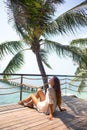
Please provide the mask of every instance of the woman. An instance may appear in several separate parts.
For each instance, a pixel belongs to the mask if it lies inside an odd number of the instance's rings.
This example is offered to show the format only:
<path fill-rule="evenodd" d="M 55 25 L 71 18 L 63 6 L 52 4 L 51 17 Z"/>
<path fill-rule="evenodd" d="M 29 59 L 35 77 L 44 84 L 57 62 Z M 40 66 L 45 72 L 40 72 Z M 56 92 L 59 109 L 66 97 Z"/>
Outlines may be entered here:
<path fill-rule="evenodd" d="M 58 78 L 57 77 L 53 77 L 53 78 L 49 80 L 49 83 L 51 86 L 52 87 L 47 89 L 46 97 L 45 95 L 42 90 L 43 89 L 38 89 L 35 95 L 33 95 L 33 94 L 28 97 L 25 99 L 19 102 L 18 104 L 26 106 L 29 106 L 33 108 L 33 106 L 34 104 L 39 112 L 43 112 L 47 114 L 49 114 L 48 119 L 52 119 L 53 115 L 53 113 L 56 109 L 57 105 L 59 107 L 60 111 L 62 111 L 66 110 L 65 108 L 61 108 L 61 95 L 60 82 Z M 40 100 L 37 99 L 40 98 Z"/>

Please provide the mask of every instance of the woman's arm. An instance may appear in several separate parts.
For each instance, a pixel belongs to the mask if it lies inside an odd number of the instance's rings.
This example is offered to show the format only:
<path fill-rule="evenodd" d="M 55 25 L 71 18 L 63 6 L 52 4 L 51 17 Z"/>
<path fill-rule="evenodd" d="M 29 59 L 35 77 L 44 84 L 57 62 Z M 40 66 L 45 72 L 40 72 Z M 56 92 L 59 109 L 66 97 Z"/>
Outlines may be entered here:
<path fill-rule="evenodd" d="M 49 104 L 49 114 L 48 119 L 52 120 L 53 114 L 53 104 Z"/>

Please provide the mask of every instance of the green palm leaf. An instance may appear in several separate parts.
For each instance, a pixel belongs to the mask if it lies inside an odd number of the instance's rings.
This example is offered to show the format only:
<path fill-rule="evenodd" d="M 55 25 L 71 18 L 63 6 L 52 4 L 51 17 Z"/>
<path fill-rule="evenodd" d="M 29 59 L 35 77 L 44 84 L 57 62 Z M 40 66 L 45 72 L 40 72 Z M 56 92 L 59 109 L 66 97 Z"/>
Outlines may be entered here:
<path fill-rule="evenodd" d="M 83 2 L 76 6 L 72 8 L 72 10 L 76 9 L 77 11 L 80 7 L 80 11 L 83 13 L 85 9 L 86 11 L 87 7 L 87 0 L 84 0 Z"/>
<path fill-rule="evenodd" d="M 78 76 L 70 81 L 73 83 L 74 83 L 78 81 L 79 79 L 80 84 L 79 82 L 78 89 L 79 94 L 84 88 L 85 86 L 86 88 L 86 81 L 85 77 L 87 77 L 87 47 L 86 49 L 87 45 L 87 38 L 79 38 L 81 39 L 76 39 L 71 41 L 70 45 L 74 47 L 75 47 L 79 46 L 77 47 L 81 48 L 82 51 L 81 54 L 84 59 L 85 62 L 84 63 L 82 62 L 76 62 L 78 65 L 78 67 L 75 73 L 75 74 Z"/>
<path fill-rule="evenodd" d="M 4 57 L 3 56 L 6 54 L 10 54 L 9 53 L 13 54 L 18 51 L 22 49 L 23 48 L 23 44 L 19 41 L 12 41 L 8 42 L 5 42 L 1 44 L 0 45 L 0 59 Z"/>
<path fill-rule="evenodd" d="M 56 19 L 49 23 L 48 24 L 46 27 L 46 33 L 49 35 L 50 34 L 54 35 L 52 34 L 63 33 L 68 33 L 69 31 L 73 32 L 77 31 L 75 30 L 81 26 L 87 26 L 87 14 L 86 12 L 87 8 L 86 4 L 87 6 L 87 1 L 85 1 L 83 2 L 77 6 L 69 10 L 56 18 Z"/>
<path fill-rule="evenodd" d="M 83 63 L 84 62 L 79 62 L 79 68 L 84 70 L 85 69 L 87 68 L 87 38 L 79 38 L 81 39 L 76 39 L 71 41 L 70 46 L 75 47 L 79 46 L 77 47 L 80 48 L 81 52 L 81 56 L 82 56 L 85 62 Z"/>
<path fill-rule="evenodd" d="M 84 72 L 80 72 L 76 75 L 77 76 L 73 78 L 69 83 L 69 86 L 71 83 L 71 85 L 75 83 L 75 82 L 79 80 L 80 81 L 83 76 L 86 76 L 86 73 Z"/>
<path fill-rule="evenodd" d="M 72 40 L 70 44 L 72 46 L 79 46 L 83 47 L 87 46 L 87 38 L 81 38 L 73 40 Z"/>
<path fill-rule="evenodd" d="M 51 69 L 51 67 L 48 63 L 47 55 L 47 51 L 42 49 L 40 51 L 41 59 L 46 66 Z"/>
<path fill-rule="evenodd" d="M 86 79 L 84 78 L 83 77 L 78 87 L 78 92 L 81 93 L 81 92 L 84 88 L 86 85 L 84 80 Z"/>
<path fill-rule="evenodd" d="M 81 62 L 86 62 L 83 57 L 82 52 L 80 48 L 66 45 L 63 45 L 59 43 L 53 41 L 47 40 L 44 41 L 45 47 L 48 49 L 46 50 L 51 50 L 51 53 L 53 51 L 54 53 L 54 51 L 60 56 L 67 56 L 72 57 L 74 61 Z"/>
<path fill-rule="evenodd" d="M 85 81 L 86 81 L 83 73 L 79 73 L 77 77 L 73 78 L 69 83 L 69 87 L 77 86 L 78 88 L 78 92 L 81 93 L 81 92 L 84 88 L 86 86 Z M 77 85 L 78 83 L 78 87 Z M 75 84 L 76 84 L 76 85 L 75 86 Z"/>
<path fill-rule="evenodd" d="M 3 72 L 3 74 L 10 74 L 14 73 L 19 69 L 20 69 L 24 62 L 24 59 L 23 52 L 18 52 L 12 59 L 7 66 Z M 7 77 L 8 77 L 8 75 L 4 76 Z"/>
<path fill-rule="evenodd" d="M 48 35 L 52 34 L 51 36 L 59 33 L 64 34 L 68 33 L 69 31 L 73 32 L 76 31 L 77 28 L 81 26 L 87 26 L 87 16 L 86 11 L 87 7 L 85 6 L 87 3 L 87 1 L 85 1 L 73 8 L 54 19 L 54 14 L 56 10 L 55 5 L 58 4 L 63 3 L 63 0 L 7 0 L 7 3 L 10 9 L 9 12 L 9 18 L 14 21 L 15 26 L 17 31 L 22 35 L 23 39 L 29 46 L 30 43 L 30 47 L 36 56 L 40 72 L 41 72 L 41 75 L 46 76 L 42 62 L 42 61 L 49 67 L 50 67 L 47 61 L 46 51 L 41 50 L 40 42 L 43 44 L 41 39 L 43 35 L 44 37 L 44 39 L 47 38 L 44 36 Z M 84 61 L 86 65 L 87 63 L 86 58 L 84 55 L 84 54 L 80 48 L 72 46 L 64 45 L 61 44 L 53 41 L 47 40 L 44 40 L 44 46 L 45 44 L 46 49 L 52 52 L 53 51 L 57 51 L 55 52 L 59 55 L 57 56 L 68 56 L 78 63 L 83 63 Z M 14 72 L 14 68 L 12 71 L 9 68 L 9 72 Z M 45 84 L 48 81 L 44 81 Z"/>

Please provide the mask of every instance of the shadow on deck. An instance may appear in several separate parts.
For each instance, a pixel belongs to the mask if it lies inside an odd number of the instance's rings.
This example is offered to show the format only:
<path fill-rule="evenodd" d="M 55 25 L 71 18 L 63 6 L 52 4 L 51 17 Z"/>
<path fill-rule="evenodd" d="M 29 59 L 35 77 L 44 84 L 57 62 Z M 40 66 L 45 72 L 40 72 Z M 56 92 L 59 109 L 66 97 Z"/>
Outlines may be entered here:
<path fill-rule="evenodd" d="M 58 110 L 54 113 L 54 117 L 53 120 L 50 121 L 48 120 L 46 115 L 42 113 L 37 112 L 35 109 L 29 109 L 31 108 L 21 106 L 17 104 L 12 105 L 2 106 L 0 108 L 0 130 L 87 130 L 87 101 L 77 98 L 70 96 L 63 96 L 63 106 L 66 107 L 67 111 L 63 112 L 61 112 Z"/>

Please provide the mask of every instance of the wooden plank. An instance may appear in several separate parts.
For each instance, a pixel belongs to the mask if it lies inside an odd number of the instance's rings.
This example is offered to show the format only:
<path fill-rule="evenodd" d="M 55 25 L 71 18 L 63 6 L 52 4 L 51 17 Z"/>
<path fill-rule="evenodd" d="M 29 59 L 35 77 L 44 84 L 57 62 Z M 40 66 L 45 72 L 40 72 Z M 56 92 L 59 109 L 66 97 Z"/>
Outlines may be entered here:
<path fill-rule="evenodd" d="M 48 121 L 44 124 L 38 126 L 40 127 L 37 126 L 37 130 L 49 130 L 57 128 L 57 130 L 58 130 L 61 125 L 62 127 L 66 128 L 66 125 L 60 120 L 62 119 L 53 119 L 52 121 Z M 35 128 L 34 126 L 31 130 L 35 129 Z M 28 130 L 28 129 L 27 128 L 27 130 Z M 62 130 L 62 129 L 61 128 L 61 130 Z"/>
<path fill-rule="evenodd" d="M 45 123 L 48 121 L 42 116 L 43 117 L 38 116 L 37 118 L 32 119 L 25 122 L 23 123 L 25 124 L 17 124 L 20 126 L 16 126 L 16 130 L 20 130 L 18 129 L 23 130 L 27 128 L 30 129 L 34 127 L 36 128 L 38 124 L 42 125 L 40 124 Z M 14 127 L 14 129 L 15 129 L 15 128 Z"/>
<path fill-rule="evenodd" d="M 83 130 L 87 130 L 87 119 L 86 121 L 85 118 L 81 118 L 77 120 L 76 120 L 70 124 L 69 123 L 66 125 L 70 126 L 68 127 L 74 129 L 72 130 L 76 129 L 74 130 L 78 129 L 78 130 L 82 127 L 80 126 L 83 126 L 85 122 L 86 128 L 86 129 Z"/>
<path fill-rule="evenodd" d="M 19 112 L 21 111 L 13 112 L 11 116 L 8 115 L 8 117 L 5 116 L 1 119 L 5 121 L 3 122 L 2 120 L 0 123 L 0 128 L 6 126 L 4 127 L 8 127 L 8 126 L 17 124 L 17 122 L 20 123 L 20 122 L 24 122 L 25 119 L 26 121 L 28 117 L 32 119 L 34 117 L 36 117 L 37 113 L 35 113 L 32 111 L 27 111 L 29 110 L 26 111 L 22 110 L 24 111 Z M 7 119 L 8 119 L 8 120 L 7 121 Z"/>
<path fill-rule="evenodd" d="M 8 124 L 10 125 L 7 124 L 6 128 L 9 128 L 10 126 L 10 129 L 17 129 L 19 126 L 21 130 L 21 127 L 23 130 L 23 126 L 26 127 L 29 123 L 31 126 L 31 122 L 33 124 L 35 122 L 37 122 L 42 119 L 43 122 L 43 118 L 40 119 L 40 117 L 41 117 L 39 113 L 36 112 L 36 116 L 34 113 L 33 117 L 31 114 L 30 117 L 25 115 L 25 118 L 22 118 L 20 121 L 19 119 L 17 120 L 16 118 L 15 122 L 13 121 Z"/>
<path fill-rule="evenodd" d="M 7 114 L 3 115 L 5 116 L 0 116 L 1 120 L 0 118 L 0 126 L 3 125 L 5 122 L 5 126 L 7 122 L 7 125 L 9 121 L 10 122 L 14 121 L 15 123 L 15 120 L 20 120 L 21 118 L 21 121 L 23 117 L 23 119 L 28 116 L 29 117 L 31 117 L 31 113 L 33 117 L 34 114 L 36 117 L 36 113 L 35 113 L 31 111 L 30 112 L 25 110 L 21 110 L 23 111 L 18 111 L 10 113 L 9 115 Z M 4 121 L 4 122 L 3 124 L 3 119 Z M 11 119 L 11 117 L 12 117 L 12 118 Z M 7 121 L 7 119 L 8 119 L 8 120 Z"/>
<path fill-rule="evenodd" d="M 35 109 L 32 109 L 16 104 L 11 105 L 3 106 L 0 107 L 0 130 L 87 130 L 87 101 L 86 101 L 76 98 L 69 96 L 65 96 L 63 100 L 64 100 L 63 104 L 67 109 L 68 110 L 64 112 L 60 112 L 58 109 L 54 114 L 54 117 L 52 121 L 50 121 L 48 120 L 46 115 L 42 113 L 37 112 Z"/>
<path fill-rule="evenodd" d="M 46 122 L 42 122 L 42 124 L 38 124 L 37 126 L 33 126 L 32 128 L 30 128 L 32 130 L 36 129 L 34 130 L 41 130 L 46 129 L 46 128 L 51 126 L 51 125 L 59 123 L 58 122 L 58 120 L 54 120 L 56 119 L 54 117 L 52 121 L 50 121 L 47 119 L 46 118 Z M 28 127 L 24 130 L 28 130 L 29 128 L 30 127 Z"/>
<path fill-rule="evenodd" d="M 21 105 L 16 104 L 12 104 L 12 105 L 0 106 L 0 112 L 4 112 L 10 110 L 23 108 L 23 106 Z"/>

